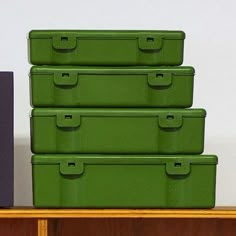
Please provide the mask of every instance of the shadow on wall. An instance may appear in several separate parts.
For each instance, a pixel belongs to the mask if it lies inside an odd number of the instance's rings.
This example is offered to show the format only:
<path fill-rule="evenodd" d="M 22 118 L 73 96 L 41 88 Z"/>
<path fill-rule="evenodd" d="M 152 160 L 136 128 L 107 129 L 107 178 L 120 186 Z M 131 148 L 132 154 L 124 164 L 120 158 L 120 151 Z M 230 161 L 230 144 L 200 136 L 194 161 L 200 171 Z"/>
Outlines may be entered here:
<path fill-rule="evenodd" d="M 30 138 L 25 137 L 23 138 L 15 138 L 14 142 L 14 206 L 32 206 L 32 181 L 31 162 L 31 156 L 32 156 L 30 148 Z"/>

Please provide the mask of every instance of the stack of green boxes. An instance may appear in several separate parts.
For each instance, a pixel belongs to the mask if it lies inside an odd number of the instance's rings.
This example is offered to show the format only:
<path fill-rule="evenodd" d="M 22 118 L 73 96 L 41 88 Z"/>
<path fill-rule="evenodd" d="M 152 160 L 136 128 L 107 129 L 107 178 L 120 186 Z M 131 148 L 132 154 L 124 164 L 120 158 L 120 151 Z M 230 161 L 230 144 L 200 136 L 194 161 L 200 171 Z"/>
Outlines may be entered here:
<path fill-rule="evenodd" d="M 200 155 L 204 149 L 204 129 L 206 112 L 202 109 L 185 109 L 192 106 L 194 69 L 190 67 L 182 67 L 185 34 L 180 31 L 59 31 L 30 31 L 29 38 L 30 62 L 35 65 L 31 70 L 31 102 L 34 107 L 31 118 L 31 142 L 32 152 L 36 154 L 32 157 L 34 206 L 40 207 L 103 208 L 212 208 L 215 204 L 215 189 L 217 157 L 213 155 Z"/>

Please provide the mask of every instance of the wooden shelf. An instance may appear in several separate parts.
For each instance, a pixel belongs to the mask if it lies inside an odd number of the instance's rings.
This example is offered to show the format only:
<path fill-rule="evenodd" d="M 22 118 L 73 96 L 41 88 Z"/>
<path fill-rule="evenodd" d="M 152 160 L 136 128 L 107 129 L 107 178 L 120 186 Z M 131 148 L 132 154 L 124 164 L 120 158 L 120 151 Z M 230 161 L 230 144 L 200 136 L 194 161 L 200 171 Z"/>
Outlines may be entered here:
<path fill-rule="evenodd" d="M 9 229 L 13 230 L 16 226 L 20 227 L 19 221 L 26 225 L 20 230 L 24 233 L 20 235 L 25 235 L 24 230 L 30 230 L 34 227 L 35 233 L 29 235 L 46 236 L 50 236 L 67 235 L 69 230 L 72 235 L 77 235 L 85 232 L 89 229 L 90 235 L 94 235 L 93 229 L 96 231 L 97 235 L 117 235 L 113 232 L 119 231 L 123 234 L 132 235 L 138 232 L 143 232 L 143 235 L 156 235 L 161 235 L 169 230 L 167 235 L 173 235 L 181 226 L 184 227 L 187 225 L 185 235 L 193 235 L 194 230 L 198 229 L 198 235 L 207 235 L 206 232 L 211 231 L 213 236 L 220 232 L 229 232 L 225 235 L 236 235 L 236 207 L 219 207 L 212 209 L 138 209 L 42 209 L 24 208 L 0 209 L 0 220 L 4 226 L 2 229 L 6 229 L 6 221 L 10 225 L 13 221 L 14 227 L 10 226 Z M 1 235 L 14 235 L 15 232 L 7 234 L 4 231 Z M 169 228 L 170 223 L 173 227 Z M 93 224 L 93 228 L 89 227 Z M 111 230 L 114 234 L 110 234 Z"/>
<path fill-rule="evenodd" d="M 217 208 L 204 210 L 198 209 L 171 210 L 161 209 L 19 209 L 0 209 L 0 218 L 35 218 L 39 219 L 60 218 L 216 218 L 220 218 L 225 219 L 227 218 L 236 219 L 236 208 L 224 208 L 219 207 Z"/>

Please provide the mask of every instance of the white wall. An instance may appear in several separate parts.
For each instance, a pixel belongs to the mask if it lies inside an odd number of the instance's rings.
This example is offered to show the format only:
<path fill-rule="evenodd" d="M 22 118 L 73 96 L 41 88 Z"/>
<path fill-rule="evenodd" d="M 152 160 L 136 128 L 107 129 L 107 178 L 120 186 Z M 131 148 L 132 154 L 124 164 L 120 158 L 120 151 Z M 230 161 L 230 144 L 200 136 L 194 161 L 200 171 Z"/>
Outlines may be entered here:
<path fill-rule="evenodd" d="M 236 4 L 234 0 L 208 0 L 202 1 L 184 0 L 180 1 L 172 0 L 121 0 L 117 1 L 107 0 L 94 1 L 90 0 L 69 0 L 63 1 L 57 0 L 42 0 L 38 1 L 30 0 L 12 1 L 1 0 L 0 13 L 0 70 L 13 70 L 15 74 L 15 205 L 32 205 L 31 182 L 31 175 L 29 135 L 29 91 L 28 74 L 30 66 L 27 60 L 27 33 L 32 29 L 167 29 L 180 29 L 186 32 L 184 65 L 192 65 L 196 68 L 194 102 L 194 107 L 204 107 L 208 112 L 206 123 L 206 132 L 205 153 L 216 153 L 219 157 L 217 184 L 217 205 L 236 205 L 236 188 L 234 182 L 236 178 L 234 148 L 236 141 L 236 101 L 236 80 L 235 76 L 236 66 L 236 12 L 235 14 Z"/>

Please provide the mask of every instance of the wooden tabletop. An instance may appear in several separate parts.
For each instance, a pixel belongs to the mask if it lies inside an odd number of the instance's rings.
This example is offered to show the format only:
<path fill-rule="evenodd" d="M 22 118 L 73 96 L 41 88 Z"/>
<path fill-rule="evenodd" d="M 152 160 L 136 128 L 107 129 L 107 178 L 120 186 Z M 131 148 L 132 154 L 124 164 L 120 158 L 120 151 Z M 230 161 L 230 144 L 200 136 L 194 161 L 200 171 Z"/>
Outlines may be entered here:
<path fill-rule="evenodd" d="M 52 218 L 236 218 L 236 207 L 217 207 L 213 209 L 45 209 L 23 208 L 0 209 L 0 218 L 39 218 L 43 219 Z"/>

